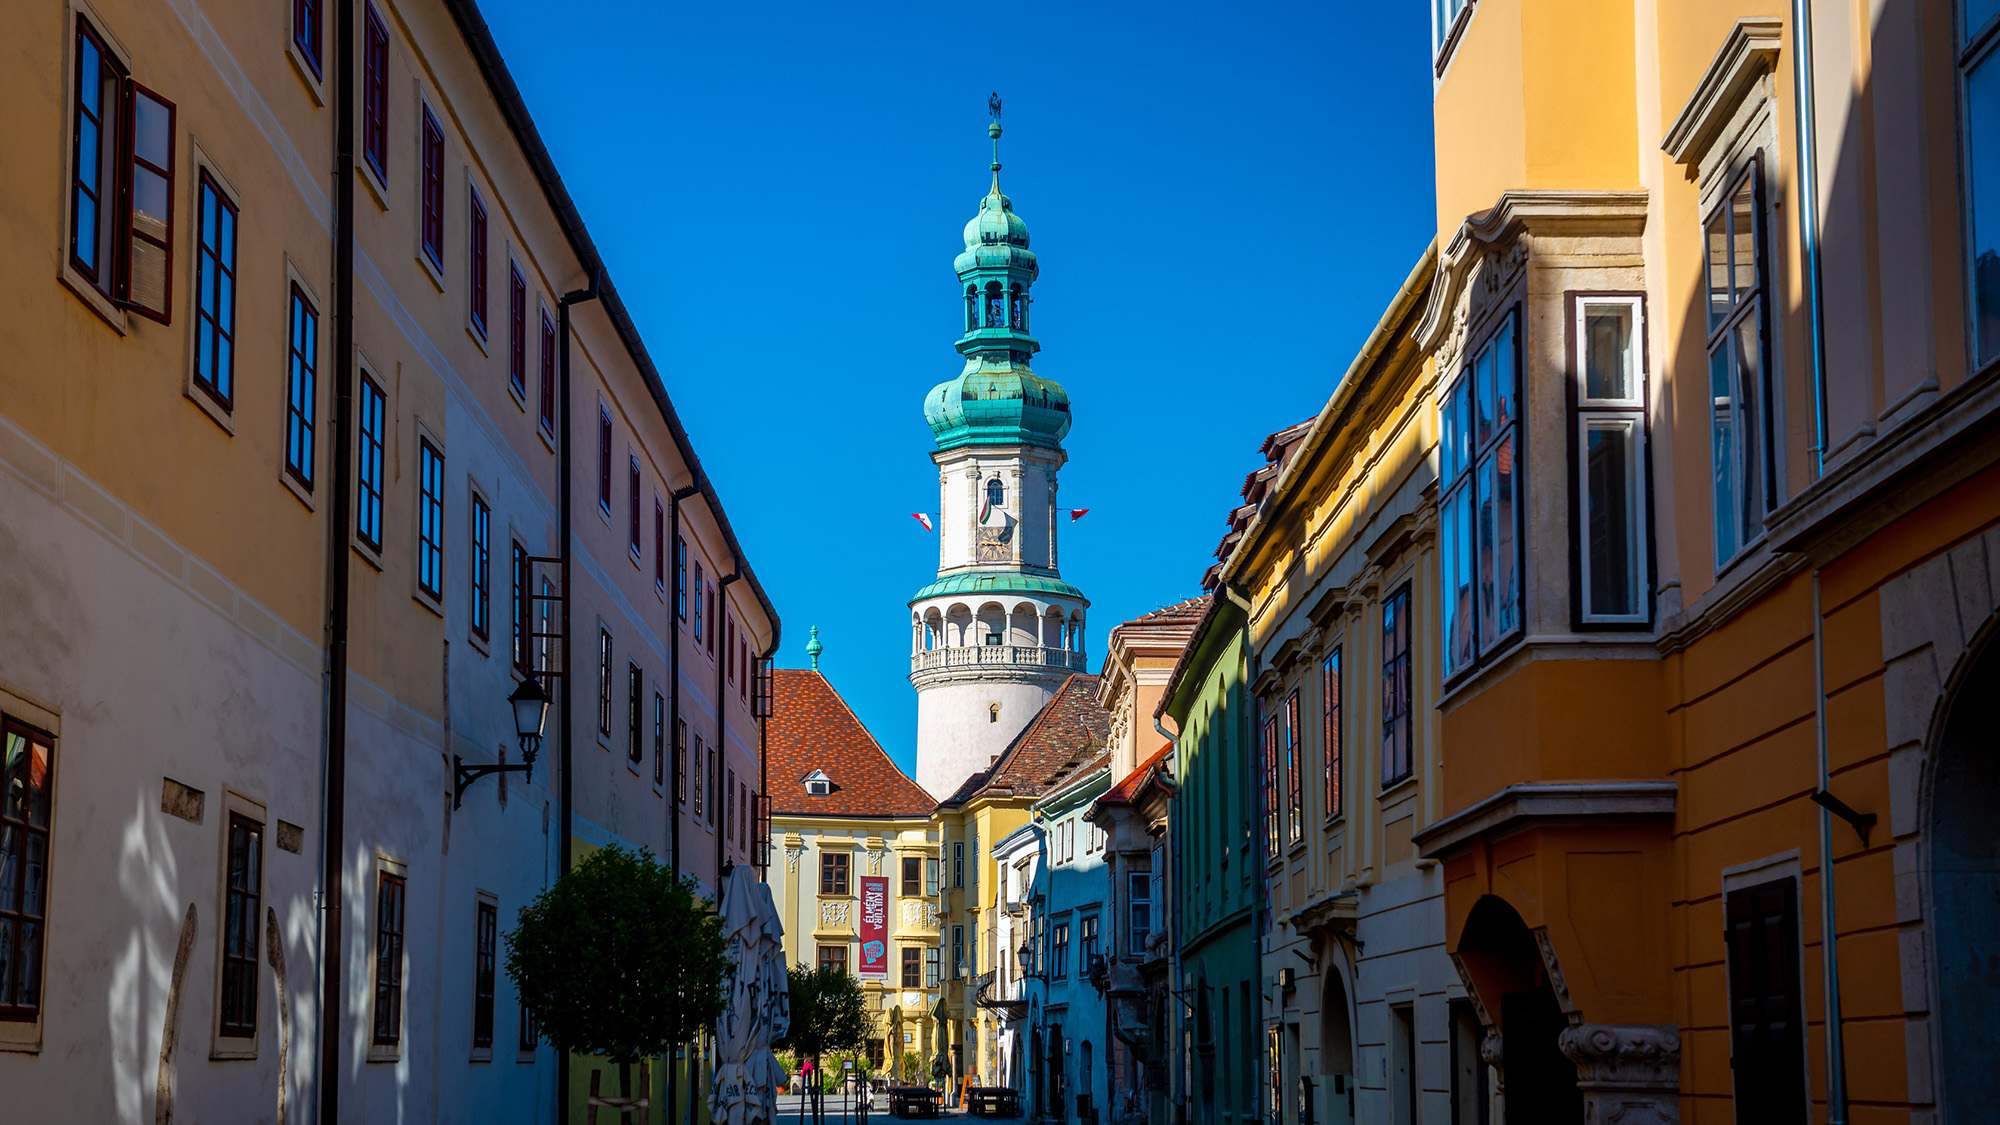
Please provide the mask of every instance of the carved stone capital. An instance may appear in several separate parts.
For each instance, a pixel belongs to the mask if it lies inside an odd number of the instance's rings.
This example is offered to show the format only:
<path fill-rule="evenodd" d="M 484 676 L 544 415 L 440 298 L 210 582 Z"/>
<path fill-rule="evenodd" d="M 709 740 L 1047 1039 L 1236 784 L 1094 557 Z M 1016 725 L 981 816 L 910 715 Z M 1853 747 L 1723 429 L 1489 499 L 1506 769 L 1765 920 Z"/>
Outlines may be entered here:
<path fill-rule="evenodd" d="M 1558 1048 L 1575 1064 L 1585 1103 L 1586 1125 L 1678 1125 L 1680 1036 L 1676 1027 L 1661 1025 L 1616 1025 L 1581 1023 L 1565 1029 L 1558 1038 Z"/>

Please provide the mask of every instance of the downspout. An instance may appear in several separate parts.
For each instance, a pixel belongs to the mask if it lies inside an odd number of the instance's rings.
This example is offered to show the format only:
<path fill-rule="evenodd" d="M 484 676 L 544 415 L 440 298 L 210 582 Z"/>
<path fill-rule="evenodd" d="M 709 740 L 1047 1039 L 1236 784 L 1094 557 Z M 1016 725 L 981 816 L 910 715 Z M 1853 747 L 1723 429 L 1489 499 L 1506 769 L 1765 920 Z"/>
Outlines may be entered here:
<path fill-rule="evenodd" d="M 715 663 L 716 741 L 719 768 L 709 780 L 715 796 L 726 798 L 722 777 L 727 772 L 726 711 L 725 667 L 731 659 L 726 632 L 720 639 L 725 650 Z M 724 807 L 719 822 L 720 830 L 717 834 L 715 891 L 719 908 L 725 866 L 724 857 L 727 844 L 729 822 L 736 809 Z M 717 626 L 730 618 L 726 598 L 728 587 L 742 577 L 740 561 L 730 574 L 717 581 Z M 717 805 L 713 800 L 710 805 L 712 811 Z"/>
<path fill-rule="evenodd" d="M 335 208 L 334 271 L 335 383 L 336 387 L 333 492 L 329 523 L 328 717 L 322 831 L 322 893 L 320 922 L 322 985 L 318 1065 L 319 1125 L 338 1125 L 343 1019 L 343 862 L 345 850 L 345 781 L 347 728 L 350 550 L 347 538 L 352 516 L 352 407 L 354 348 L 354 104 L 354 5 L 336 4 Z"/>
<path fill-rule="evenodd" d="M 1823 474 L 1828 435 L 1825 373 L 1823 304 L 1817 162 L 1815 91 L 1810 0 L 1793 0 L 1793 55 L 1797 108 L 1799 200 L 1798 207 L 1806 291 L 1805 309 L 1808 331 L 1808 376 L 1811 388 L 1813 413 L 1813 438 L 1810 450 L 1812 478 L 1817 481 Z M 1838 1117 L 1831 1118 L 1828 1125 L 1844 1125 L 1844 1104 Z M 1835 1079 L 1830 1071 L 1830 1085 L 1837 1080 L 1844 1088 L 1844 1074 Z"/>
<path fill-rule="evenodd" d="M 1817 805 L 1820 864 L 1820 901 L 1828 1082 L 1828 1125 L 1847 1125 L 1848 1117 L 1843 1028 L 1839 987 L 1832 846 L 1832 813 L 1826 805 Z M 1813 627 L 1815 711 L 1818 787 L 1821 793 L 1829 792 L 1830 772 L 1825 699 L 1824 645 L 1820 571 L 1814 568 L 1811 580 Z"/>
<path fill-rule="evenodd" d="M 1265 1089 L 1267 1060 L 1263 1042 L 1262 998 L 1264 994 L 1263 961 L 1261 935 L 1263 919 L 1268 907 L 1269 882 L 1267 872 L 1269 857 L 1263 854 L 1270 827 L 1264 821 L 1267 798 L 1252 800 L 1256 824 L 1257 858 L 1256 875 L 1256 906 L 1249 932 L 1259 1000 L 1256 1037 L 1251 1046 L 1256 1072 L 1255 1090 Z M 1247 709 L 1252 695 L 1251 688 L 1257 669 L 1251 642 L 1251 604 L 1227 580 L 1217 582 L 1217 589 L 1244 614 L 1241 628 L 1245 667 L 1245 703 Z M 1261 790 L 1263 774 L 1256 761 L 1263 751 L 1256 715 L 1251 711 L 1247 743 L 1256 748 L 1255 754 L 1245 754 L 1251 776 L 1243 792 L 1254 793 Z M 1256 1110 L 1261 1115 L 1265 1110 L 1260 1103 Z"/>
<path fill-rule="evenodd" d="M 572 870 L 573 802 L 572 769 L 573 697 L 572 505 L 571 305 L 596 299 L 599 293 L 599 274 L 593 270 L 588 289 L 566 292 L 558 301 L 559 337 L 561 341 L 559 372 L 559 487 L 562 629 L 560 665 L 559 722 L 561 737 L 558 763 L 560 827 L 558 880 Z M 557 1058 L 555 1121 L 565 1121 L 570 1097 L 570 1061 L 567 1055 Z"/>
<path fill-rule="evenodd" d="M 1168 827 L 1170 846 L 1166 851 L 1171 866 L 1161 879 L 1164 920 L 1167 936 L 1169 993 L 1173 996 L 1174 1023 L 1184 1027 L 1188 1018 L 1179 994 L 1184 986 L 1179 927 L 1181 872 L 1181 833 L 1177 826 L 1182 823 L 1180 786 L 1176 784 L 1169 799 Z M 1166 1092 L 1170 1116 L 1181 1109 L 1182 1091 L 1177 1088 L 1186 1083 L 1186 1061 L 1180 1054 L 1184 1033 L 1170 1036 L 1163 1046 L 1167 1058 L 1175 1060 Z M 1166 731 L 1157 712 L 1153 717 L 1154 729 L 1172 743 L 1178 769 L 1178 735 Z M 1164 1033 L 1167 1029 L 1155 1029 Z"/>
<path fill-rule="evenodd" d="M 686 588 L 685 557 L 681 548 L 680 504 L 698 493 L 698 486 L 692 485 L 670 492 L 670 531 L 667 549 L 673 552 L 674 586 L 668 615 L 669 703 L 671 728 L 668 735 L 670 751 L 668 810 L 668 849 L 670 866 L 677 880 L 682 876 L 680 857 L 682 809 L 680 799 L 680 786 L 684 768 L 680 713 L 680 691 L 681 607 Z M 691 1067 L 692 1053 L 678 1044 L 674 1050 L 677 1057 L 669 1060 L 666 1077 L 666 1110 L 663 1120 L 673 1122 L 678 1089 L 679 1064 L 685 1059 Z"/>

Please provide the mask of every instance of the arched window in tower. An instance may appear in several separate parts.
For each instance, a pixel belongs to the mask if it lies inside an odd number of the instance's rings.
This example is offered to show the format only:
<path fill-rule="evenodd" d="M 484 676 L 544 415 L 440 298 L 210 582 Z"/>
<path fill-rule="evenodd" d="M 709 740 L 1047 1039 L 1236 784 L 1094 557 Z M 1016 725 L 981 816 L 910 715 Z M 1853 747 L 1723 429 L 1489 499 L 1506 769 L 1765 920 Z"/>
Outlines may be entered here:
<path fill-rule="evenodd" d="M 995 477 L 988 480 L 986 487 L 986 495 L 984 508 L 982 512 L 981 523 L 985 522 L 987 515 L 994 510 L 1003 508 L 1005 488 L 1000 478 Z"/>
<path fill-rule="evenodd" d="M 1009 319 L 1010 327 L 1017 330 L 1025 330 L 1025 299 L 1020 285 L 1017 283 L 1012 286 L 1010 302 Z"/>
<path fill-rule="evenodd" d="M 987 307 L 984 323 L 988 327 L 1005 327 L 1005 294 L 998 280 L 987 283 L 986 289 Z"/>
<path fill-rule="evenodd" d="M 989 723 L 997 724 L 999 720 L 1000 704 L 996 702 L 989 704 Z"/>
<path fill-rule="evenodd" d="M 965 295 L 965 331 L 970 332 L 975 330 L 979 327 L 978 320 L 978 290 L 976 285 L 968 285 Z"/>

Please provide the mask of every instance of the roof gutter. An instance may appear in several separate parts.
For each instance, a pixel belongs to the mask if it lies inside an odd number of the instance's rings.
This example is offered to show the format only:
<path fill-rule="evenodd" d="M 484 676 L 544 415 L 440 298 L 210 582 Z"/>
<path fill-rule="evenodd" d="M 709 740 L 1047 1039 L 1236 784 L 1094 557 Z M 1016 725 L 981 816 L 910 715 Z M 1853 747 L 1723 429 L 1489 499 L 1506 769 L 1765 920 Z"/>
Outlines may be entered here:
<path fill-rule="evenodd" d="M 665 390 L 663 382 L 546 147 L 474 0 L 444 0 L 507 122 L 523 152 L 585 273 L 596 280 L 602 305 L 653 398 L 694 483 L 710 507 L 731 554 L 771 624 L 773 649 L 778 643 L 780 625 L 777 610 L 744 559 L 744 553 L 718 497 Z"/>

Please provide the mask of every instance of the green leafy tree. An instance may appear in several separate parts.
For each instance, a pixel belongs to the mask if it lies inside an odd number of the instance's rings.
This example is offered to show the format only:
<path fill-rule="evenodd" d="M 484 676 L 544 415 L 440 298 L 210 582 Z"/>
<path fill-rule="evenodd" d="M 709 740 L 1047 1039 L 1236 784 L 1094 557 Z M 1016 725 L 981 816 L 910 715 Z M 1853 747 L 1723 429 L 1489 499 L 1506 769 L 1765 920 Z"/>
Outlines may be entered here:
<path fill-rule="evenodd" d="M 922 1082 L 926 1076 L 922 1057 L 917 1051 L 905 1051 L 901 1057 L 902 1080 L 906 1083 L 915 1084 Z"/>
<path fill-rule="evenodd" d="M 822 1092 L 829 1079 L 821 1062 L 822 1054 L 861 1050 L 875 1024 L 857 980 L 840 967 L 823 966 L 816 969 L 801 963 L 788 970 L 790 997 L 790 1026 L 787 1034 L 772 1045 L 776 1048 L 793 1052 L 812 1061 L 816 1079 L 810 1087 Z M 821 1119 L 821 1098 L 813 1097 L 815 1120 Z"/>
<path fill-rule="evenodd" d="M 595 852 L 521 909 L 516 928 L 506 936 L 506 970 L 542 1035 L 561 1052 L 604 1056 L 619 1064 L 627 1081 L 632 1062 L 665 1055 L 715 1022 L 724 1007 L 733 967 L 719 918 L 707 911 L 693 881 L 679 879 L 648 852 L 609 846 Z"/>

